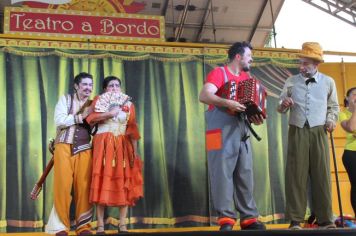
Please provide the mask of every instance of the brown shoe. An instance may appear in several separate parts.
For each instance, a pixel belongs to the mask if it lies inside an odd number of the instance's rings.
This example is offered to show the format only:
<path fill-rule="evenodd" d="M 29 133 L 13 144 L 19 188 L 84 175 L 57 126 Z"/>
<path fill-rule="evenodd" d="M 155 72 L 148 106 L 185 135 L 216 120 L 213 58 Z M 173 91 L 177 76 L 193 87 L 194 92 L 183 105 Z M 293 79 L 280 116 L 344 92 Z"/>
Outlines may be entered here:
<path fill-rule="evenodd" d="M 79 236 L 92 235 L 94 234 L 89 230 L 84 230 L 80 232 L 79 235 Z"/>
<path fill-rule="evenodd" d="M 59 236 L 68 236 L 68 232 L 63 230 L 63 231 L 58 232 L 54 235 Z"/>

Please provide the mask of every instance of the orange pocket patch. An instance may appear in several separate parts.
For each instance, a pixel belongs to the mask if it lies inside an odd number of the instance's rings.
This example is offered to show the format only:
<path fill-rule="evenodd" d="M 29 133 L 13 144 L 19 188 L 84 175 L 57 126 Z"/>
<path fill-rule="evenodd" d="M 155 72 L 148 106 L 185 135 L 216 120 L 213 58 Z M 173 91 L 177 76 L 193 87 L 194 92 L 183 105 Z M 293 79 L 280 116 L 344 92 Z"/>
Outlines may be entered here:
<path fill-rule="evenodd" d="M 222 133 L 221 129 L 213 129 L 215 130 L 210 130 L 206 132 L 206 147 L 207 151 L 216 150 L 218 150 L 222 148 Z"/>

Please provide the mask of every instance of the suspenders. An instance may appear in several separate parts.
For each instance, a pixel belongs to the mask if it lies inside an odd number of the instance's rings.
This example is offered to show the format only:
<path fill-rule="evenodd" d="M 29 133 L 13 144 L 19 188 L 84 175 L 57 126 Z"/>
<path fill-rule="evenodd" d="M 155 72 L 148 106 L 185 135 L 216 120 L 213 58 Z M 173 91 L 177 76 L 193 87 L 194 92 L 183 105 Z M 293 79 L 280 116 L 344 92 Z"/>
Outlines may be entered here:
<path fill-rule="evenodd" d="M 247 118 L 247 116 L 245 112 L 239 112 L 241 113 L 237 113 L 237 117 L 238 116 L 242 117 L 245 122 L 245 123 L 254 137 L 259 141 L 261 140 L 261 138 L 256 132 L 251 125 L 250 121 Z M 218 67 L 223 71 L 224 77 L 224 83 L 227 83 L 228 81 L 228 79 L 226 71 L 224 67 Z M 245 139 L 242 141 L 246 141 L 249 137 L 247 134 L 246 136 L 242 138 Z"/>
<path fill-rule="evenodd" d="M 225 68 L 223 67 L 218 67 L 223 71 L 224 77 L 224 83 L 227 83 L 228 81 L 228 79 Z"/>

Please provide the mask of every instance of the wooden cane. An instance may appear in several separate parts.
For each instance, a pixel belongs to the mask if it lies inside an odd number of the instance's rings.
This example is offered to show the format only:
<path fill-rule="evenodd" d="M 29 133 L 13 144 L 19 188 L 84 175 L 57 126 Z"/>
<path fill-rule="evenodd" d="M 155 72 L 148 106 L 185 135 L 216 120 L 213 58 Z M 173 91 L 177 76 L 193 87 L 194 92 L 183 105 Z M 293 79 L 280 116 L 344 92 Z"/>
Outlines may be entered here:
<path fill-rule="evenodd" d="M 334 143 L 333 134 L 334 133 L 330 132 L 330 139 L 332 148 L 333 160 L 334 164 L 334 168 L 336 180 L 337 192 L 338 198 L 338 202 L 340 214 L 341 226 L 343 229 L 344 225 L 343 214 L 341 200 L 340 189 L 338 175 L 337 161 L 336 160 L 335 147 Z"/>

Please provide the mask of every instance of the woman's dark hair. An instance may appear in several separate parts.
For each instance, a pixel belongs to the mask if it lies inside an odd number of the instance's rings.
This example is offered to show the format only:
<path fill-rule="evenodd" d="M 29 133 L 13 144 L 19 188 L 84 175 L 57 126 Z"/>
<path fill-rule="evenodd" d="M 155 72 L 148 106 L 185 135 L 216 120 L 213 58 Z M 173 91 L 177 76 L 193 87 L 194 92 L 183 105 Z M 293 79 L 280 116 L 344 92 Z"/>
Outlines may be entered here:
<path fill-rule="evenodd" d="M 77 84 L 79 87 L 80 82 L 81 84 L 82 79 L 87 78 L 91 78 L 89 79 L 93 80 L 93 76 L 91 74 L 84 72 L 83 72 L 79 73 L 79 74 L 75 76 L 74 80 L 74 84 Z"/>
<path fill-rule="evenodd" d="M 242 42 L 237 42 L 232 45 L 229 49 L 228 51 L 228 55 L 229 61 L 231 61 L 235 58 L 237 54 L 240 54 L 242 57 L 245 51 L 245 48 L 253 49 L 250 43 L 245 41 Z"/>
<path fill-rule="evenodd" d="M 344 99 L 344 106 L 347 107 L 348 107 L 349 103 L 348 104 L 347 97 L 354 91 L 352 90 L 356 90 L 356 87 L 353 87 L 349 89 L 346 93 L 346 97 Z"/>
<path fill-rule="evenodd" d="M 120 86 L 121 86 L 121 81 L 118 77 L 114 76 L 108 76 L 106 77 L 105 77 L 103 81 L 102 88 L 105 90 L 107 87 L 110 81 L 115 80 L 117 80 L 118 81 Z"/>

